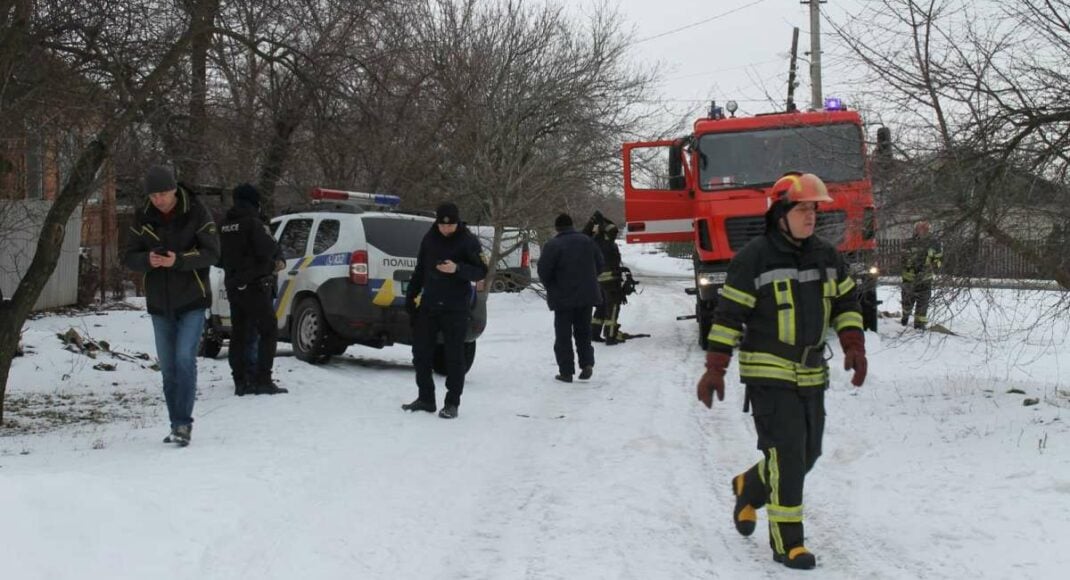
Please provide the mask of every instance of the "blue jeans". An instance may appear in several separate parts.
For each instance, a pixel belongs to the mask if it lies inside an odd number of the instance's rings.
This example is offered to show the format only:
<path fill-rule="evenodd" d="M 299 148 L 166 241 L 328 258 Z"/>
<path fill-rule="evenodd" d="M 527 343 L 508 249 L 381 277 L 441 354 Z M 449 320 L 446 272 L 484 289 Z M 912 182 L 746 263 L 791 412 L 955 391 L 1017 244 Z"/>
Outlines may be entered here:
<path fill-rule="evenodd" d="M 197 352 L 205 320 L 205 309 L 196 309 L 172 316 L 152 315 L 158 359 L 163 378 L 163 388 L 172 429 L 180 426 L 193 424 L 192 413 L 196 394 L 197 362 Z"/>

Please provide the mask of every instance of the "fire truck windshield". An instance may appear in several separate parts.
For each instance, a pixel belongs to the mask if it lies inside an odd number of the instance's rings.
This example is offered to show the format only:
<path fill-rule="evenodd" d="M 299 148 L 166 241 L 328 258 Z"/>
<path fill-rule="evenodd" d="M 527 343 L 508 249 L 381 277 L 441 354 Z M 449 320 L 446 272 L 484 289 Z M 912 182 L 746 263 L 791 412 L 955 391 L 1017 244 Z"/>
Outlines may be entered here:
<path fill-rule="evenodd" d="M 820 126 L 803 126 L 725 133 L 711 133 L 700 136 L 698 144 L 700 182 L 703 190 L 712 191 L 771 185 L 787 171 L 800 171 L 814 173 L 827 182 L 843 182 L 863 179 L 865 168 L 861 129 L 852 123 Z"/>

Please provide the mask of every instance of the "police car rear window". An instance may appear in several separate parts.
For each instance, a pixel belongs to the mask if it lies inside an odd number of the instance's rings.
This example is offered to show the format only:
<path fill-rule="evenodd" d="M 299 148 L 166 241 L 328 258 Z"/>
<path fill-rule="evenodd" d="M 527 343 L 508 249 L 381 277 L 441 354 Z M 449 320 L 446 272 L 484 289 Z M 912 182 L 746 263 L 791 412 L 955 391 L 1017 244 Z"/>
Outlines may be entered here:
<path fill-rule="evenodd" d="M 401 257 L 416 257 L 418 252 L 421 241 L 433 223 L 432 221 L 389 218 L 363 217 L 363 221 L 367 242 L 390 256 Z"/>

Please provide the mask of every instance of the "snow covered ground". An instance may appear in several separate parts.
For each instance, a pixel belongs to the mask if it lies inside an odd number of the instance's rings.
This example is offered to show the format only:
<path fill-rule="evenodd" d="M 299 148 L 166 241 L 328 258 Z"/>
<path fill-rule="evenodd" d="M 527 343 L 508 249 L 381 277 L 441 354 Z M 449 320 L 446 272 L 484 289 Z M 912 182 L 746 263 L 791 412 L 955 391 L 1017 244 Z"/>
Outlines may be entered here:
<path fill-rule="evenodd" d="M 726 401 L 709 412 L 695 400 L 694 386 L 704 366 L 694 322 L 674 319 L 693 310 L 687 263 L 628 245 L 624 259 L 643 283 L 621 317 L 626 332 L 653 334 L 612 348 L 597 344 L 594 379 L 567 385 L 554 381 L 551 314 L 534 292 L 492 295 L 489 321 L 455 422 L 399 410 L 416 393 L 408 348 L 354 348 L 323 366 L 306 365 L 281 346 L 276 375 L 290 395 L 234 398 L 225 359 L 202 361 L 192 446 L 182 450 L 160 443 L 168 425 L 157 373 L 137 353 L 155 355 L 149 320 L 141 310 L 40 318 L 27 324 L 28 355 L 15 360 L 7 396 L 9 426 L 0 429 L 0 555 L 4 579 L 257 579 L 328 578 L 649 579 L 781 577 L 795 574 L 774 563 L 763 533 L 744 539 L 733 530 L 729 478 L 758 459 L 752 422 L 744 413 L 735 363 L 730 370 Z M 959 335 L 905 333 L 894 321 L 867 336 L 871 374 L 862 390 L 850 387 L 835 340 L 824 455 L 807 481 L 807 545 L 817 554 L 819 578 L 1062 578 L 1070 565 L 1070 387 L 1060 371 L 1070 363 L 1067 322 L 1028 335 L 997 330 L 1013 326 L 1015 316 L 995 317 L 988 307 L 972 306 L 937 319 Z M 88 357 L 63 350 L 56 335 L 72 327 L 130 357 Z M 1002 312 L 1031 312 L 1056 295 L 1005 291 L 996 294 Z M 897 291 L 882 287 L 885 309 L 896 310 Z M 117 365 L 114 371 L 94 370 L 100 361 Z"/>

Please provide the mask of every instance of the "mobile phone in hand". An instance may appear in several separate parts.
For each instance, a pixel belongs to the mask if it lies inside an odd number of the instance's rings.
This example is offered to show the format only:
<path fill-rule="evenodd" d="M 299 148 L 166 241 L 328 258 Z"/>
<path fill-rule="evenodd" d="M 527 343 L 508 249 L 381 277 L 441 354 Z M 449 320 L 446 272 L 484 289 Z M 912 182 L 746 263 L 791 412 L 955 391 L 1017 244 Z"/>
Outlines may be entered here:
<path fill-rule="evenodd" d="M 160 256 L 162 256 L 166 257 L 168 252 L 166 248 L 162 246 L 157 246 L 152 249 L 151 252 Z"/>

